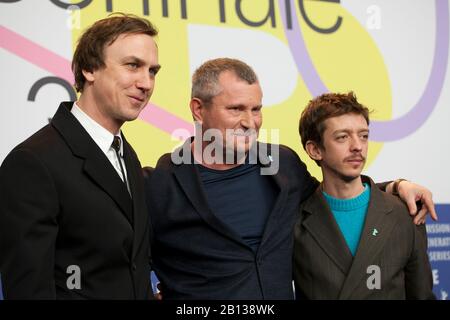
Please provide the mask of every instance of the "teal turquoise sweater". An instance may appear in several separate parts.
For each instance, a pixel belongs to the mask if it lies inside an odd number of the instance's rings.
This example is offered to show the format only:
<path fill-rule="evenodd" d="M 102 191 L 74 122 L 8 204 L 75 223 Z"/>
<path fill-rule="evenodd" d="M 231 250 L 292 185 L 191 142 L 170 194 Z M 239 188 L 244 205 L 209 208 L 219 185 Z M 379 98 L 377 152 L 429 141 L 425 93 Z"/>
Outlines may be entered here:
<path fill-rule="evenodd" d="M 368 184 L 364 184 L 365 189 L 361 194 L 354 198 L 348 199 L 339 199 L 331 196 L 324 192 L 323 193 L 329 205 L 335 219 L 341 231 L 352 254 L 354 256 L 358 247 L 365 219 L 370 198 L 370 187 Z"/>

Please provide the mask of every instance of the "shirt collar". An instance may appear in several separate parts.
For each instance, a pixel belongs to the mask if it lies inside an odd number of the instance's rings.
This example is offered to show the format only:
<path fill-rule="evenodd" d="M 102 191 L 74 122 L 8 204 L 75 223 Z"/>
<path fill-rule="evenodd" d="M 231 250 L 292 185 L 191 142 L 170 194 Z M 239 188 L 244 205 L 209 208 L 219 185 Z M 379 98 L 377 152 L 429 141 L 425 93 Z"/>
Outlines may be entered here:
<path fill-rule="evenodd" d="M 103 127 L 90 117 L 74 102 L 71 112 L 80 123 L 83 127 L 88 133 L 101 150 L 106 154 L 110 150 L 114 137 L 108 130 Z M 120 137 L 121 141 L 120 150 L 120 155 L 123 156 L 123 139 L 120 131 L 116 135 Z"/>

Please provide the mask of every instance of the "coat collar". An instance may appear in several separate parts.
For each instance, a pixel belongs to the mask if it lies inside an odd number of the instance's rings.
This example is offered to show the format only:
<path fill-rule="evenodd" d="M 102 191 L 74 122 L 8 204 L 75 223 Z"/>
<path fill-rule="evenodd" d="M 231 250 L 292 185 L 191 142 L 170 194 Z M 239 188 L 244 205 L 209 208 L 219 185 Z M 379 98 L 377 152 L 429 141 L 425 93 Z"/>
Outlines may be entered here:
<path fill-rule="evenodd" d="M 58 131 L 74 155 L 84 160 L 83 170 L 93 180 L 114 200 L 131 223 L 133 220 L 133 202 L 126 187 L 120 177 L 115 172 L 115 170 L 105 155 L 100 149 L 82 126 L 70 112 L 74 102 L 62 102 L 51 121 L 51 125 Z M 129 146 L 123 135 L 124 157 L 127 168 L 127 172 L 130 172 L 133 167 L 131 163 Z M 133 172 L 129 177 L 130 189 L 133 195 L 136 191 L 133 185 L 136 183 Z"/>
<path fill-rule="evenodd" d="M 98 123 L 82 110 L 75 101 L 72 108 L 71 112 L 82 126 L 87 131 L 90 136 L 96 143 L 102 151 L 105 155 L 110 149 L 115 136 L 105 128 Z M 123 157 L 123 144 L 121 142 L 119 154 Z M 120 131 L 116 135 L 120 137 L 121 141 L 124 141 Z"/>
<path fill-rule="evenodd" d="M 344 274 L 347 274 L 352 262 L 352 255 L 340 230 L 334 218 L 327 202 L 319 186 L 314 193 L 306 200 L 302 206 L 302 224 L 315 240 L 322 249 Z"/>

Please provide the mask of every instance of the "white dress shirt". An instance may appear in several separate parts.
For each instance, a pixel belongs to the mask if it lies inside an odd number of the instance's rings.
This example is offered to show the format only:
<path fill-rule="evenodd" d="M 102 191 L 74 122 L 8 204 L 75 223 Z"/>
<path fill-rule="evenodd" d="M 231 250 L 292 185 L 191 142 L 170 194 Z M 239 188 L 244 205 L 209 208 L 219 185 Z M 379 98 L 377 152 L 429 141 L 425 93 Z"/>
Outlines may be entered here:
<path fill-rule="evenodd" d="M 116 136 L 120 137 L 121 142 L 120 147 L 120 159 L 118 159 L 115 151 L 112 146 L 114 135 L 112 134 L 106 129 L 99 124 L 78 107 L 77 103 L 75 102 L 71 111 L 71 112 L 80 123 L 101 150 L 106 156 L 115 169 L 120 178 L 125 181 L 118 161 L 122 161 L 121 162 L 126 176 L 127 174 L 126 167 L 124 162 L 123 155 L 123 140 L 120 131 Z M 128 191 L 130 192 L 128 180 L 126 178 Z"/>

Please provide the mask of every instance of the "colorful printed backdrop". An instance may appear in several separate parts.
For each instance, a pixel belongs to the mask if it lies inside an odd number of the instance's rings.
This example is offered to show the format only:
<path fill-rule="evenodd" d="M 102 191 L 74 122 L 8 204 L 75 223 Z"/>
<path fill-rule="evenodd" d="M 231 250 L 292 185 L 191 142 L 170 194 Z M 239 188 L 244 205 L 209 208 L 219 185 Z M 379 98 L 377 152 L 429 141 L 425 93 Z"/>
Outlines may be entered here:
<path fill-rule="evenodd" d="M 76 39 L 87 26 L 115 11 L 133 13 L 151 20 L 161 31 L 157 39 L 162 67 L 151 103 L 142 113 L 139 119 L 124 126 L 125 134 L 136 150 L 143 164 L 153 166 L 161 154 L 169 152 L 182 141 L 172 133 L 177 129 L 192 132 L 191 116 L 189 110 L 190 78 L 195 68 L 207 59 L 224 56 L 242 59 L 254 67 L 260 78 L 264 93 L 264 129 L 280 129 L 279 140 L 269 135 L 260 139 L 286 144 L 298 152 L 313 174 L 320 178 L 319 170 L 301 149 L 297 128 L 299 116 L 309 99 L 324 92 L 353 90 L 361 101 L 372 110 L 370 153 L 365 172 L 379 182 L 400 177 L 415 181 L 432 189 L 441 221 L 429 224 L 430 254 L 434 270 L 435 290 L 438 298 L 446 299 L 450 291 L 450 195 L 447 184 L 450 179 L 450 145 L 448 139 L 450 135 L 449 22 L 449 0 L 322 0 L 156 0 L 130 1 L 118 0 L 40 1 L 0 0 L 0 81 L 2 93 L 0 97 L 0 161 L 18 143 L 47 123 L 62 100 L 76 99 L 70 65 Z"/>

